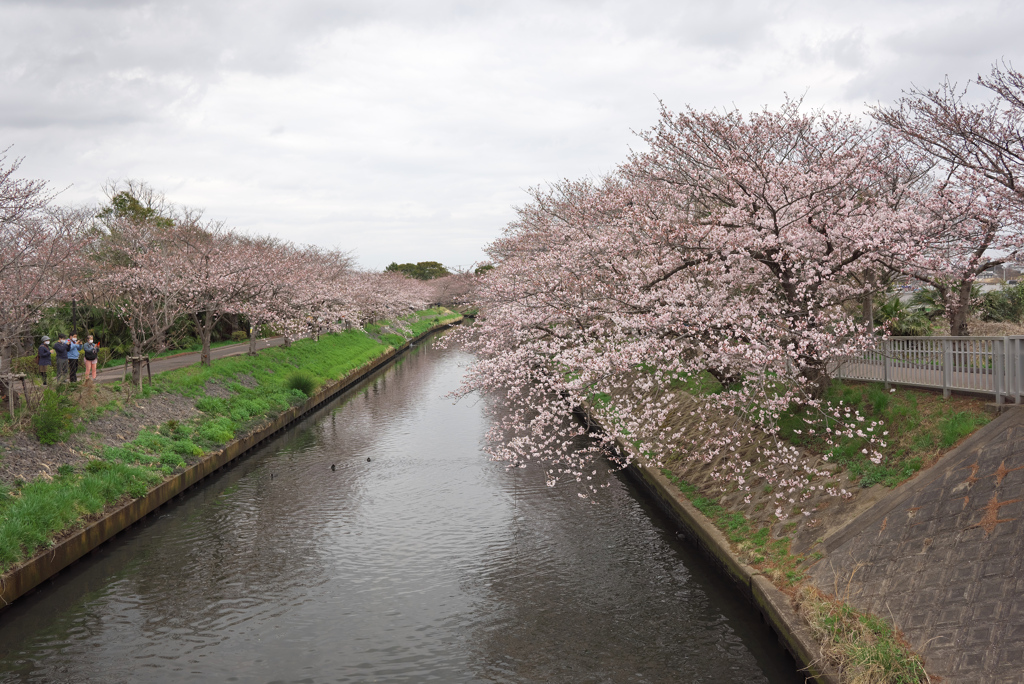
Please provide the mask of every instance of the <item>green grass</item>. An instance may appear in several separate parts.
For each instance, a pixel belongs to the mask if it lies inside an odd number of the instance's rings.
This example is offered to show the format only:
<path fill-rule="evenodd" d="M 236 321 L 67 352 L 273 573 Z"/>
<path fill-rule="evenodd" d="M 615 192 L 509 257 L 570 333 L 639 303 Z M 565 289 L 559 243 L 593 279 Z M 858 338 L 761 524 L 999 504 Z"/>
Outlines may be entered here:
<path fill-rule="evenodd" d="M 145 427 L 134 439 L 116 447 L 104 447 L 83 467 L 63 469 L 53 480 L 39 479 L 0 491 L 0 572 L 46 547 L 60 534 L 81 524 L 84 517 L 101 512 L 106 506 L 127 497 L 138 498 L 159 482 L 273 416 L 308 399 L 306 393 L 289 385 L 289 378 L 299 371 L 317 386 L 336 380 L 385 353 L 390 348 L 426 331 L 438 323 L 456 319 L 458 315 L 439 310 L 427 310 L 405 318 L 409 338 L 391 334 L 383 342 L 358 329 L 322 336 L 318 342 L 303 338 L 290 346 L 265 349 L 255 356 L 238 356 L 214 361 L 209 368 L 198 364 L 154 375 L 152 387 L 145 385 L 142 394 L 169 393 L 193 398 L 202 416 L 189 421 L 168 421 L 158 427 Z M 225 397 L 207 396 L 208 382 L 228 389 Z"/>
<path fill-rule="evenodd" d="M 893 487 L 904 481 L 947 449 L 991 420 L 981 400 L 954 396 L 947 400 L 932 392 L 900 387 L 894 392 L 886 391 L 881 383 L 844 383 L 836 381 L 832 385 L 826 399 L 831 405 L 849 407 L 858 411 L 865 420 L 861 422 L 843 417 L 839 420 L 806 409 L 790 411 L 779 418 L 780 435 L 792 443 L 829 456 L 829 460 L 848 469 L 854 480 L 866 487 L 878 483 Z M 829 447 L 822 438 L 826 427 L 851 426 L 866 429 L 874 420 L 883 424 L 875 432 L 889 432 L 882 438 L 887 445 L 879 450 L 884 457 L 880 464 L 873 464 L 861 450 L 868 446 L 868 439 L 859 437 L 837 439 L 836 447 Z"/>
<path fill-rule="evenodd" d="M 135 497 L 142 496 L 163 478 L 159 474 L 143 466 L 101 460 L 91 462 L 84 472 L 59 474 L 52 481 L 39 479 L 6 492 L 0 505 L 0 569 L 5 570 L 37 549 L 47 546 L 59 532 L 77 526 L 84 516 L 101 512 L 108 505 L 114 503 L 126 496 Z"/>

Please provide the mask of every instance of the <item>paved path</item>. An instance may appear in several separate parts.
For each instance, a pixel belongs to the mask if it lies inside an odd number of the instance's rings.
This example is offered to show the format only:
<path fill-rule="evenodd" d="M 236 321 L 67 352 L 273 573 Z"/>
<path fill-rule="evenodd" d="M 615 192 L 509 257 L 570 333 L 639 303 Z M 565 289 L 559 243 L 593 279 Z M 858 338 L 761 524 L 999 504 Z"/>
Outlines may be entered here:
<path fill-rule="evenodd" d="M 151 369 L 154 374 L 191 365 L 200 362 L 201 352 L 191 352 L 152 360 Z M 248 342 L 213 348 L 211 352 L 211 359 L 219 359 L 248 353 L 249 346 Z M 122 365 L 97 372 L 97 383 L 112 382 L 122 380 L 124 376 L 124 367 L 122 361 Z M 283 345 L 284 337 L 257 339 L 257 350 Z M 81 367 L 79 373 L 79 381 L 84 377 Z"/>
<path fill-rule="evenodd" d="M 861 516 L 823 541 L 827 555 L 812 569 L 812 577 L 821 589 L 845 598 L 856 607 L 894 620 L 917 652 L 923 654 L 929 674 L 940 675 L 947 683 L 1024 683 L 1024 408 L 1013 408 L 982 429 L 924 473 L 896 489 Z"/>

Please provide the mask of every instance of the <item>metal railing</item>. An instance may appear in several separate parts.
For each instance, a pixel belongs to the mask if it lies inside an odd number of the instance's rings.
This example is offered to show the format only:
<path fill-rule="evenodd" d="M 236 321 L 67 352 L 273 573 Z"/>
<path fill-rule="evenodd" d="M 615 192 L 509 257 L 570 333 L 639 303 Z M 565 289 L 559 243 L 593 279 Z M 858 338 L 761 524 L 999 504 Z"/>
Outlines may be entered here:
<path fill-rule="evenodd" d="M 895 337 L 880 341 L 876 348 L 855 356 L 846 357 L 831 365 L 831 374 L 840 379 L 875 381 L 884 382 L 887 389 L 892 385 L 903 385 L 942 389 L 944 397 L 949 397 L 951 391 L 956 390 L 994 395 L 996 404 L 1001 405 L 1008 399 L 1020 405 L 1024 387 L 1024 336 L 1007 337 Z"/>

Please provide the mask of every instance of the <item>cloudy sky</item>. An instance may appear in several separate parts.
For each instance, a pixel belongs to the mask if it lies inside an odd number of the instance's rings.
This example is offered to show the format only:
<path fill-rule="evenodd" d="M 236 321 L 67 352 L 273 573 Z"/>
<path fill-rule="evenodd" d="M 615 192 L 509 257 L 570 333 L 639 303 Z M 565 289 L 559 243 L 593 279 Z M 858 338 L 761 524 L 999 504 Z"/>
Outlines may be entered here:
<path fill-rule="evenodd" d="M 1002 58 L 1024 68 L 1024 3 L 977 0 L 894 0 L 849 2 L 634 0 L 630 2 L 563 1 L 215 0 L 0 0 L 0 149 L 12 145 L 9 156 L 24 157 L 23 175 L 47 179 L 67 203 L 99 202 L 105 180 L 144 179 L 177 203 L 205 208 L 207 216 L 243 230 L 356 251 L 361 265 L 378 269 L 393 261 L 434 260 L 465 266 L 484 258 L 481 247 L 496 236 L 533 184 L 609 171 L 639 142 L 633 133 L 654 124 L 660 97 L 670 108 L 778 105 L 786 93 L 805 96 L 807 103 L 862 113 L 866 103 L 890 102 L 911 84 L 933 86 L 946 76 L 963 83 Z"/>

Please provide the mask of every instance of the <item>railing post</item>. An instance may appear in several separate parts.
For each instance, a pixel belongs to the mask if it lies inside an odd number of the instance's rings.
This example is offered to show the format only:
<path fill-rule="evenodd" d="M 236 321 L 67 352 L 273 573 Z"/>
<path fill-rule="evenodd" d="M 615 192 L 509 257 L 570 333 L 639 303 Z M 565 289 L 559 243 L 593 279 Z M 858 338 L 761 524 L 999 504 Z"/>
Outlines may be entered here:
<path fill-rule="evenodd" d="M 1003 397 L 1004 349 L 1003 340 L 993 340 L 993 374 L 994 388 L 996 396 L 996 405 L 1000 407 L 1003 403 Z"/>
<path fill-rule="evenodd" d="M 885 339 L 882 344 L 883 360 L 883 378 L 884 386 L 886 390 L 890 389 L 890 368 L 891 362 L 890 358 L 891 340 Z"/>
<path fill-rule="evenodd" d="M 951 393 L 953 356 L 952 351 L 952 341 L 948 340 L 943 340 L 942 388 L 944 398 L 948 399 Z"/>
<path fill-rule="evenodd" d="M 1021 364 L 1021 338 L 1017 337 L 1014 341 L 1014 367 L 1017 371 L 1016 376 L 1017 382 L 1014 391 L 1016 404 L 1021 402 L 1021 388 L 1024 383 L 1024 365 Z"/>

